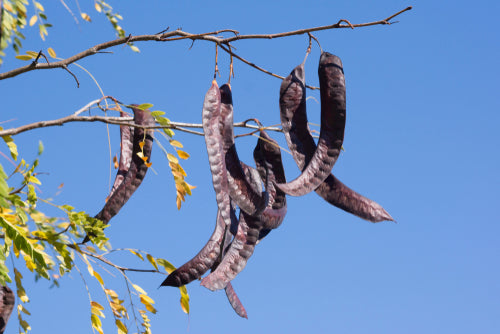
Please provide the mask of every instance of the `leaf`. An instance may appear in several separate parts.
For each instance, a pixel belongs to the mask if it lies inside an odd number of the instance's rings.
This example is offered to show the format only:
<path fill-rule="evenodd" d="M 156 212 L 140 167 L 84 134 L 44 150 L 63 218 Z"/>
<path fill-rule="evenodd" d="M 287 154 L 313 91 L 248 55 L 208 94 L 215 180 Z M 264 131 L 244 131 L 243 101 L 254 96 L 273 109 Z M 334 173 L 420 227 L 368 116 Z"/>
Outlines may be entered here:
<path fill-rule="evenodd" d="M 168 261 L 164 259 L 160 258 L 157 258 L 156 261 L 158 264 L 165 268 L 165 271 L 170 274 L 172 272 L 177 269 L 176 268 L 176 267 Z"/>
<path fill-rule="evenodd" d="M 154 257 L 149 254 L 147 254 L 147 258 L 150 263 L 154 266 L 156 270 L 159 270 L 155 260 Z"/>
<path fill-rule="evenodd" d="M 178 164 L 178 160 L 175 156 L 170 153 L 167 153 L 167 159 L 171 162 Z"/>
<path fill-rule="evenodd" d="M 131 50 L 135 52 L 140 53 L 140 49 L 136 46 L 134 45 L 130 45 Z"/>
<path fill-rule="evenodd" d="M 44 11 L 44 7 L 38 2 L 35 1 L 34 4 L 37 9 L 43 12 Z"/>
<path fill-rule="evenodd" d="M 181 150 L 177 150 L 177 155 L 178 153 L 179 158 L 183 159 L 187 159 L 191 156 L 186 152 Z"/>
<path fill-rule="evenodd" d="M 135 108 L 137 108 L 143 110 L 149 109 L 149 108 L 153 107 L 153 104 L 148 103 L 145 103 L 141 104 Z"/>
<path fill-rule="evenodd" d="M 50 56 L 50 57 L 55 58 L 57 57 L 56 53 L 52 47 L 49 47 L 47 50 Z"/>
<path fill-rule="evenodd" d="M 189 314 L 189 309 L 190 311 L 189 304 L 189 300 L 185 298 L 181 297 L 180 302 L 182 310 L 187 314 Z"/>
<path fill-rule="evenodd" d="M 104 286 L 104 283 L 102 278 L 99 273 L 94 271 L 94 277 L 98 280 L 100 284 Z"/>
<path fill-rule="evenodd" d="M 139 296 L 142 303 L 145 304 L 153 304 L 155 303 L 153 299 L 146 295 L 142 294 Z"/>
<path fill-rule="evenodd" d="M 151 116 L 157 118 L 155 117 L 161 116 L 165 114 L 165 112 L 161 111 L 152 111 L 151 114 Z"/>
<path fill-rule="evenodd" d="M 118 329 L 118 333 L 121 334 L 126 334 L 128 333 L 128 329 L 126 327 L 121 321 L 122 320 L 117 319 L 116 318 L 115 323 Z"/>
<path fill-rule="evenodd" d="M 99 310 L 104 310 L 104 307 L 97 302 L 93 301 L 91 301 L 91 307 L 94 308 L 98 309 Z"/>
<path fill-rule="evenodd" d="M 82 19 L 83 19 L 88 22 L 91 22 L 91 19 L 89 15 L 85 13 L 82 12 L 81 15 Z"/>
<path fill-rule="evenodd" d="M 91 319 L 92 327 L 93 327 L 98 330 L 100 330 L 102 326 L 102 325 L 101 321 L 97 315 L 93 314 L 91 314 Z"/>
<path fill-rule="evenodd" d="M 139 286 L 135 284 L 132 284 L 132 285 L 136 291 L 137 291 L 141 294 L 147 295 L 147 293 Z"/>
<path fill-rule="evenodd" d="M 179 148 L 183 148 L 183 144 L 176 140 L 171 139 L 169 142 L 171 146 L 173 146 Z"/>
<path fill-rule="evenodd" d="M 102 12 L 102 8 L 100 4 L 96 3 L 95 2 L 95 7 L 96 11 L 100 13 Z"/>
<path fill-rule="evenodd" d="M 19 55 L 15 56 L 15 58 L 23 61 L 27 61 L 33 59 L 33 57 L 29 55 Z"/>
<path fill-rule="evenodd" d="M 38 155 L 41 155 L 42 154 L 44 150 L 44 146 L 41 140 L 39 140 L 38 151 Z"/>
<path fill-rule="evenodd" d="M 139 253 L 134 251 L 134 250 L 129 249 L 130 252 L 138 257 L 142 260 L 144 261 L 144 260 L 143 256 Z"/>
<path fill-rule="evenodd" d="M 27 54 L 33 57 L 34 58 L 36 58 L 37 57 L 39 53 L 34 51 L 26 51 L 26 55 Z"/>
<path fill-rule="evenodd" d="M 33 26 L 37 21 L 38 20 L 38 16 L 37 15 L 33 15 L 30 19 L 29 22 L 29 26 Z"/>

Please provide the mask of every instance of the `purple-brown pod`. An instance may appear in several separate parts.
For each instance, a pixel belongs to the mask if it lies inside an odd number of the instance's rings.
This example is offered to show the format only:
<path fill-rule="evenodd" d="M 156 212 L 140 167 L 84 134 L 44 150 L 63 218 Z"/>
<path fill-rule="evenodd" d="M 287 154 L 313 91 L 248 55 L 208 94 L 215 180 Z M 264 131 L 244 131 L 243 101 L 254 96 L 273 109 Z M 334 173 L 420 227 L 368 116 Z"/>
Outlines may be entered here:
<path fill-rule="evenodd" d="M 221 102 L 221 95 L 217 83 L 214 79 L 212 84 L 205 96 L 203 105 L 202 118 L 203 127 L 209 162 L 212 176 L 213 186 L 215 191 L 218 208 L 223 219 L 227 226 L 231 224 L 230 213 L 230 200 L 228 186 L 228 181 L 223 149 L 223 139 L 221 135 L 220 128 Z"/>
<path fill-rule="evenodd" d="M 132 139 L 132 154 L 124 158 L 124 167 L 127 161 L 130 157 L 130 163 L 122 181 L 118 183 L 116 188 L 112 192 L 101 211 L 94 217 L 107 224 L 121 209 L 141 184 L 147 172 L 148 168 L 145 161 L 150 161 L 153 143 L 153 129 L 144 129 L 138 127 L 134 129 Z M 155 126 L 155 121 L 150 112 L 136 108 L 136 104 L 131 106 L 134 113 L 134 124 L 142 126 Z M 124 154 L 128 155 L 129 147 L 126 143 Z M 88 243 L 89 239 L 87 235 L 83 241 Z M 139 155 L 140 153 L 144 158 L 143 160 Z"/>
<path fill-rule="evenodd" d="M 259 234 L 263 235 L 269 234 L 268 230 L 275 229 L 280 226 L 287 212 L 287 205 L 285 193 L 279 189 L 274 187 L 274 183 L 286 183 L 286 180 L 281 157 L 281 152 L 278 143 L 269 136 L 266 132 L 262 130 L 257 144 L 254 150 L 254 159 L 259 173 L 262 178 L 268 177 L 269 181 L 267 186 L 267 190 L 271 199 L 270 204 L 262 213 L 260 217 L 264 224 L 263 229 Z"/>
<path fill-rule="evenodd" d="M 346 118 L 346 96 L 345 81 L 341 59 L 327 52 L 321 54 L 318 72 L 320 84 L 321 108 L 321 123 L 320 134 L 317 146 L 314 153 L 299 177 L 285 184 L 278 183 L 277 187 L 287 194 L 293 196 L 302 196 L 314 190 L 327 178 L 339 156 L 343 141 Z"/>
<path fill-rule="evenodd" d="M 228 299 L 234 311 L 241 317 L 248 319 L 247 312 L 239 298 L 234 290 L 234 289 L 232 285 L 229 281 L 225 288 L 225 292 Z"/>
<path fill-rule="evenodd" d="M 133 140 L 134 128 L 126 125 L 120 125 L 120 154 L 118 170 L 112 187 L 108 198 L 112 195 L 123 181 L 127 172 L 129 169 L 132 158 L 133 144 Z M 120 110 L 120 117 L 125 117 L 126 113 Z"/>
<path fill-rule="evenodd" d="M 218 210 L 215 229 L 209 240 L 196 256 L 174 271 L 162 282 L 160 286 L 170 286 L 179 287 L 187 284 L 194 280 L 202 278 L 200 277 L 211 268 L 218 258 L 220 254 L 223 241 L 226 231 L 229 227 L 225 223 L 219 211 Z"/>
<path fill-rule="evenodd" d="M 306 109 L 304 64 L 300 64 L 283 80 L 280 90 L 280 114 L 281 122 L 286 141 L 289 148 L 296 163 L 301 170 L 309 163 L 316 148 L 316 144 L 309 129 Z M 378 222 L 393 219 L 382 206 L 358 193 L 346 186 L 331 173 L 320 186 L 314 191 L 331 204 L 345 211 L 372 222 Z"/>
<path fill-rule="evenodd" d="M 259 236 L 259 231 L 262 229 L 263 225 L 262 221 L 256 217 L 249 215 L 242 210 L 240 210 L 240 215 L 239 219 L 238 230 L 228 250 L 222 259 L 221 263 L 217 267 L 211 274 L 202 279 L 201 285 L 202 285 L 213 291 L 225 288 L 230 281 L 235 278 L 237 274 L 243 270 L 246 265 L 248 259 L 252 255 Z"/>
<path fill-rule="evenodd" d="M 3 334 L 4 332 L 10 316 L 13 310 L 15 303 L 15 296 L 12 290 L 7 286 L 1 286 L 0 291 L 0 334 Z"/>
<path fill-rule="evenodd" d="M 242 210 L 251 215 L 257 215 L 263 211 L 266 207 L 268 202 L 268 196 L 267 192 L 255 192 L 246 178 L 239 159 L 234 142 L 233 123 L 233 110 L 231 88 L 226 84 L 220 87 L 221 99 L 221 132 L 223 139 L 223 143 L 228 181 L 229 193 L 232 201 Z"/>

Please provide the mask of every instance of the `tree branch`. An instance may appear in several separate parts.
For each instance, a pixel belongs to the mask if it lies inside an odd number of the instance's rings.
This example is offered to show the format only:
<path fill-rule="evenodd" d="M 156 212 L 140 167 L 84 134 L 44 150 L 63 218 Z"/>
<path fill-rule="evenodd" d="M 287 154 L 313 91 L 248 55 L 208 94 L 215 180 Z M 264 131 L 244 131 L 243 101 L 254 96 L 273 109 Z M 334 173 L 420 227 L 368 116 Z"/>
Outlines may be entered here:
<path fill-rule="evenodd" d="M 236 30 L 223 30 L 199 34 L 188 33 L 178 29 L 174 31 L 151 35 L 128 36 L 96 45 L 88 49 L 61 61 L 49 63 L 34 63 L 9 71 L 0 74 L 0 80 L 10 78 L 33 70 L 59 68 L 67 68 L 68 65 L 86 57 L 94 55 L 101 51 L 118 45 L 142 41 L 150 41 L 167 42 L 185 39 L 210 41 L 219 45 L 223 44 L 228 46 L 232 42 L 247 39 L 269 39 L 286 37 L 304 34 L 316 31 L 343 28 L 354 28 L 378 25 L 386 25 L 391 24 L 390 20 L 406 11 L 411 10 L 413 7 L 408 7 L 382 20 L 367 23 L 355 24 L 351 24 L 346 20 L 341 20 L 337 23 L 330 25 L 303 29 L 275 34 L 260 34 L 238 35 Z M 225 38 L 215 36 L 225 32 L 230 32 L 236 34 L 236 36 Z"/>

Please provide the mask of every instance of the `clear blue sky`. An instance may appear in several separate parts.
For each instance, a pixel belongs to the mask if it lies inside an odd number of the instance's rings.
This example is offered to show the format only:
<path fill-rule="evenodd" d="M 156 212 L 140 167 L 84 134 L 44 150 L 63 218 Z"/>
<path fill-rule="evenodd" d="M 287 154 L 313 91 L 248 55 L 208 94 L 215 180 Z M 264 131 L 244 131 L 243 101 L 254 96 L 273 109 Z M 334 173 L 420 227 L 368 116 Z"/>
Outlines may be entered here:
<path fill-rule="evenodd" d="M 358 23 L 382 19 L 412 4 L 413 10 L 400 16 L 396 25 L 315 32 L 324 49 L 342 57 L 347 85 L 347 121 L 344 149 L 332 172 L 347 185 L 382 204 L 398 222 L 371 224 L 330 206 L 315 194 L 289 199 L 288 215 L 282 226 L 260 243 L 244 271 L 232 282 L 248 312 L 249 320 L 241 319 L 231 310 L 223 292 L 212 293 L 195 282 L 187 286 L 191 297 L 190 319 L 180 310 L 178 289 L 157 288 L 165 276 L 149 274 L 130 274 L 155 300 L 158 314 L 152 317 L 153 333 L 481 333 L 500 333 L 499 209 L 500 205 L 500 134 L 499 72 L 500 42 L 497 23 L 500 6 L 497 1 L 322 1 L 288 1 L 223 1 L 112 1 L 124 18 L 123 28 L 134 35 L 156 33 L 168 27 L 198 33 L 232 27 L 242 34 L 279 32 L 334 23 L 342 18 Z M 216 206 L 203 138 L 178 132 L 175 136 L 192 156 L 184 163 L 189 183 L 198 186 L 179 212 L 175 205 L 175 190 L 167 161 L 157 146 L 152 154 L 156 174 L 150 172 L 140 188 L 107 229 L 114 247 L 141 248 L 178 266 L 194 256 L 209 238 L 215 224 Z M 128 103 L 152 103 L 172 120 L 200 123 L 202 100 L 212 78 L 214 45 L 197 41 L 189 51 L 190 41 L 171 43 L 138 43 L 140 55 L 120 46 L 113 49 L 114 54 L 99 54 L 79 62 L 94 75 L 106 94 Z M 55 201 L 71 204 L 92 214 L 98 212 L 108 191 L 109 158 L 104 124 L 74 124 L 37 130 L 14 137 L 26 159 L 34 158 L 39 139 L 46 145 L 41 164 L 44 195 L 51 196 L 62 181 L 66 185 Z M 64 70 L 37 71 L 0 82 L 2 101 L 1 120 L 16 118 L 8 127 L 66 116 L 101 95 L 88 75 L 72 65 L 81 83 L 80 89 Z M 61 288 L 49 289 L 48 283 L 24 279 L 31 300 L 29 321 L 35 333 L 90 333 L 90 311 L 84 287 L 77 272 L 61 281 Z M 94 11 L 92 1 L 79 1 L 83 11 L 90 13 L 94 22 L 76 24 L 58 1 L 45 1 L 45 10 L 53 26 L 45 43 L 37 37 L 35 28 L 26 30 L 25 50 L 53 49 L 63 58 L 115 37 L 109 23 Z M 280 81 L 236 61 L 232 84 L 236 122 L 256 116 L 266 125 L 279 123 L 278 96 Z M 234 42 L 238 54 L 275 73 L 286 75 L 303 59 L 308 37 L 297 36 L 284 39 Z M 317 86 L 318 47 L 314 47 L 306 66 L 306 82 Z M 251 152 L 256 138 L 236 140 L 241 159 L 253 164 Z M 308 100 L 309 121 L 319 123 L 319 105 L 312 99 Z M 1 72 L 23 65 L 10 51 Z M 148 267 L 129 256 L 116 256 L 115 261 L 137 267 Z M 289 155 L 284 156 L 289 180 L 299 172 Z M 219 59 L 223 84 L 228 74 L 228 57 L 222 53 Z M 104 274 L 118 292 L 125 293 L 123 280 Z M 118 128 L 111 129 L 113 153 L 118 151 Z M 116 332 L 110 313 L 105 320 L 106 333 Z M 15 313 L 6 332 L 17 332 Z M 308 96 L 319 98 L 317 91 L 308 91 Z M 284 146 L 283 136 L 272 134 Z M 76 11 L 73 0 L 66 2 Z"/>

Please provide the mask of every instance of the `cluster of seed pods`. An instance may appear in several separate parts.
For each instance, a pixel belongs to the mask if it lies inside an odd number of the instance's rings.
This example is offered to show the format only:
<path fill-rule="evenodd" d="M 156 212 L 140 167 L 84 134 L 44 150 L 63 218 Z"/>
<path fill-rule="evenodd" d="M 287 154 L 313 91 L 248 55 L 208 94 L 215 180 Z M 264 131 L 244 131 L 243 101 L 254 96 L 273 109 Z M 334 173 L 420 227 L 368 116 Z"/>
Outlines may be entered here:
<path fill-rule="evenodd" d="M 170 274 L 161 285 L 179 287 L 200 278 L 202 285 L 213 291 L 224 289 L 233 308 L 240 316 L 247 318 L 246 312 L 230 283 L 244 268 L 259 241 L 282 223 L 287 210 L 286 195 L 301 196 L 314 191 L 331 204 L 366 220 L 376 222 L 393 219 L 380 205 L 348 188 L 332 175 L 331 171 L 339 156 L 343 142 L 346 117 L 346 98 L 344 74 L 341 60 L 337 56 L 322 51 L 318 70 L 321 100 L 321 124 L 319 140 L 315 143 L 307 124 L 305 88 L 304 63 L 300 64 L 283 80 L 280 90 L 280 117 L 285 138 L 301 173 L 294 181 L 286 182 L 279 145 L 262 129 L 254 152 L 255 168 L 248 166 L 239 160 L 234 141 L 231 88 L 228 83 L 219 88 L 215 79 L 206 95 L 203 106 L 203 126 L 218 208 L 215 230 L 207 243 L 195 257 Z M 236 207 L 239 207 L 239 218 L 236 218 Z M 202 277 L 210 269 L 211 273 L 202 279 Z"/>

